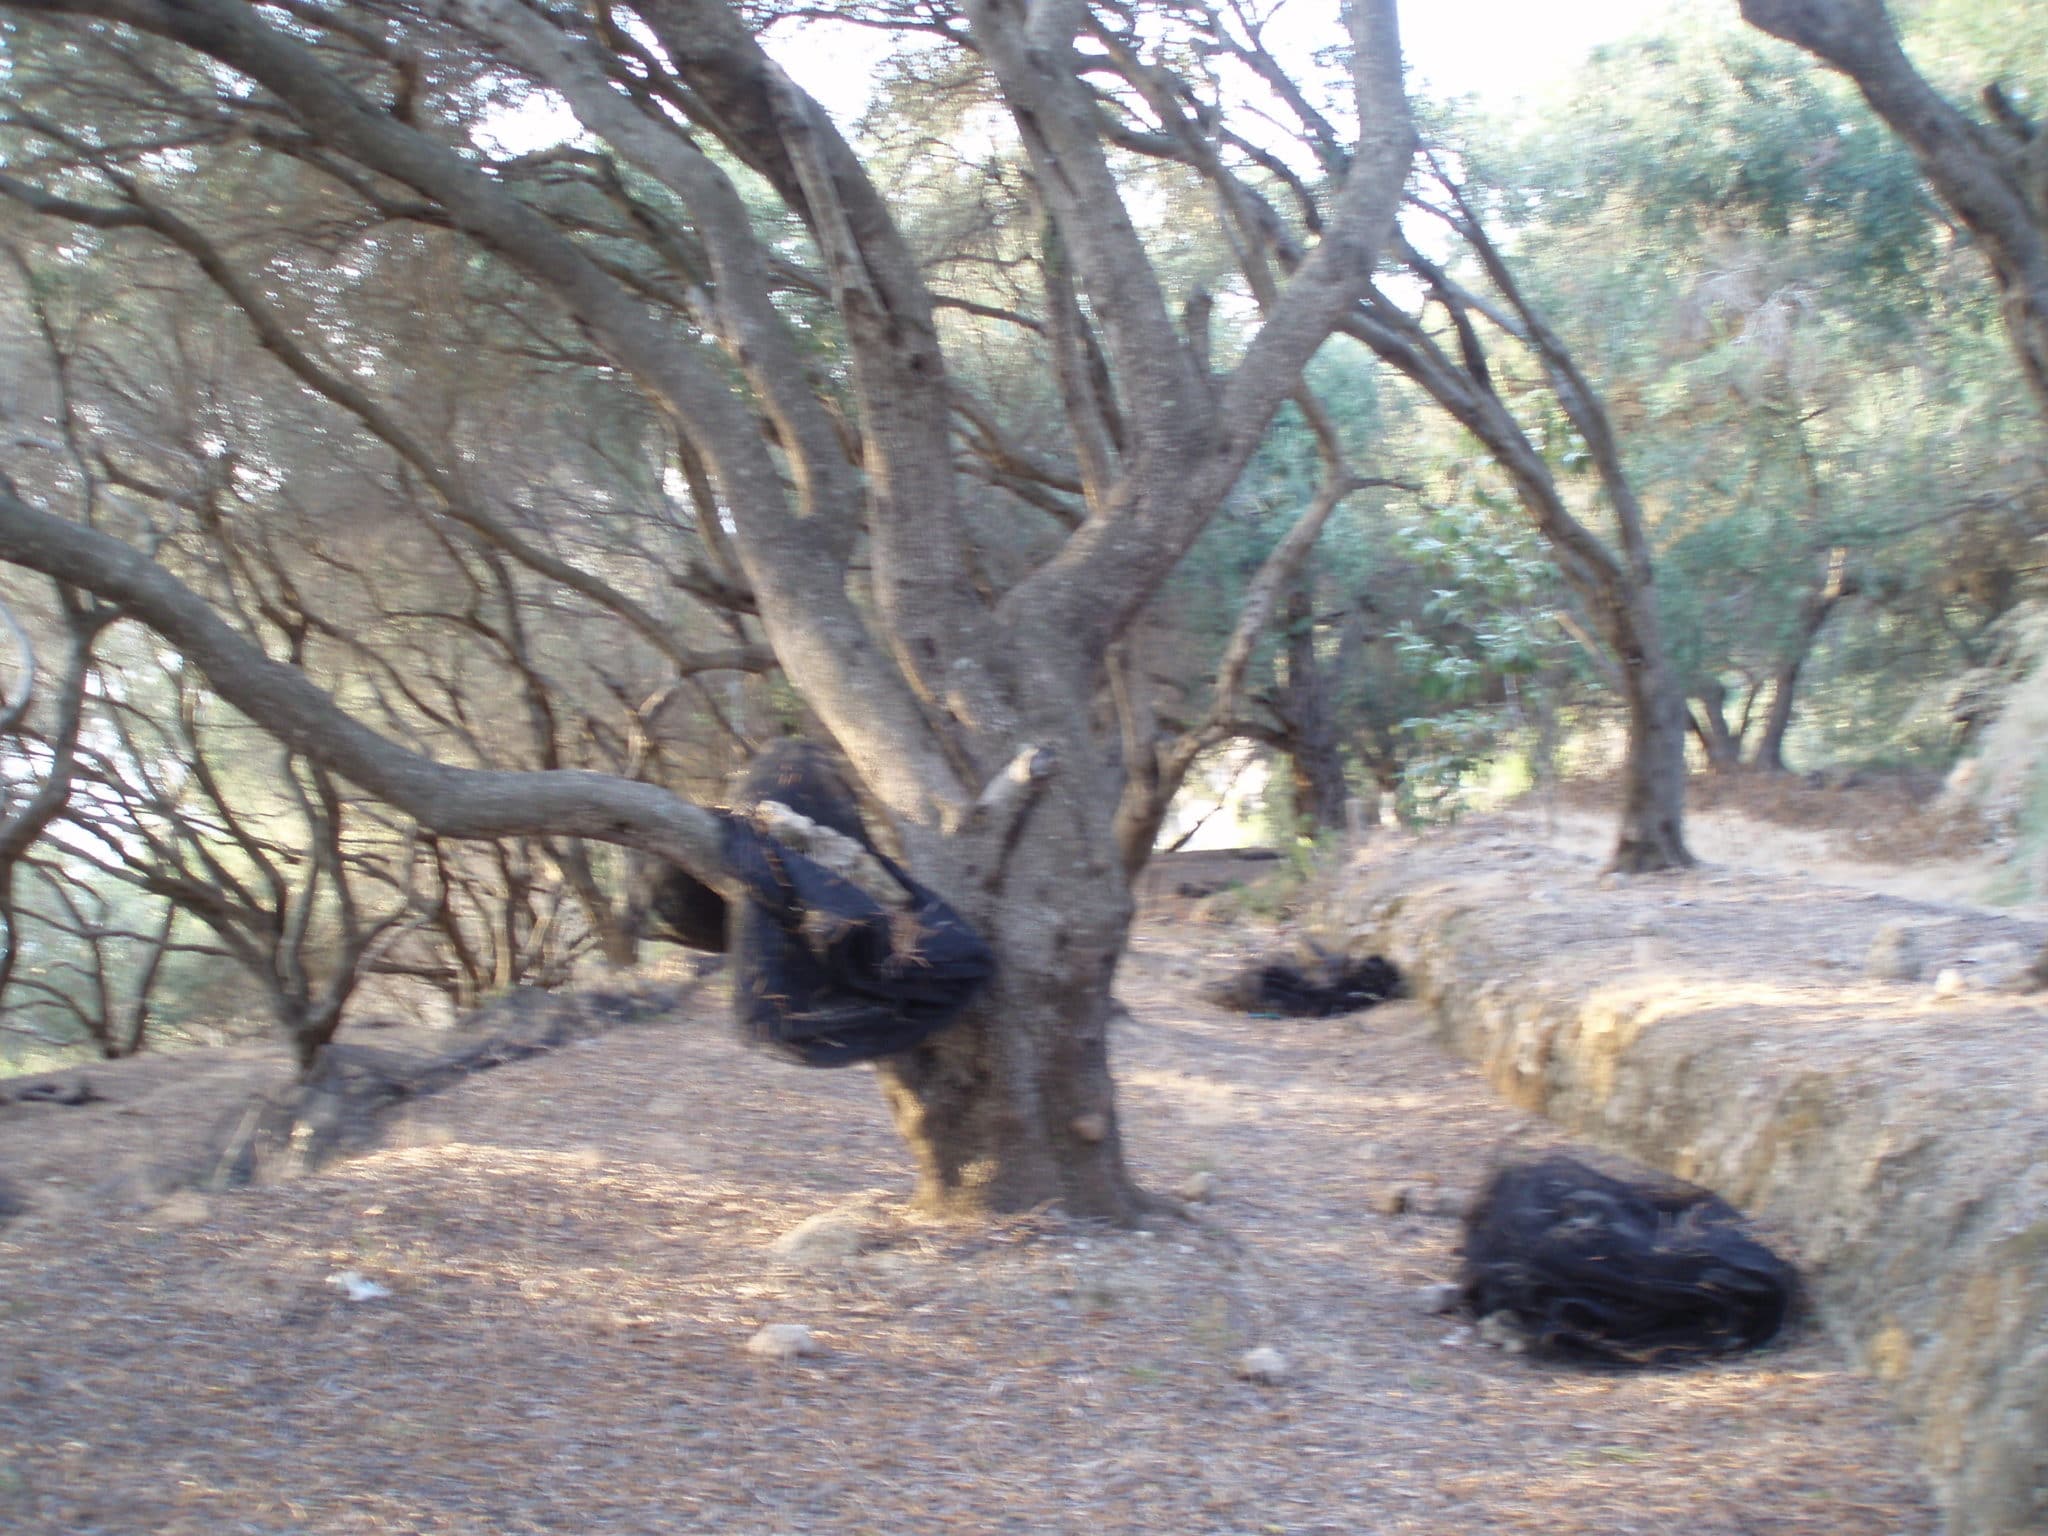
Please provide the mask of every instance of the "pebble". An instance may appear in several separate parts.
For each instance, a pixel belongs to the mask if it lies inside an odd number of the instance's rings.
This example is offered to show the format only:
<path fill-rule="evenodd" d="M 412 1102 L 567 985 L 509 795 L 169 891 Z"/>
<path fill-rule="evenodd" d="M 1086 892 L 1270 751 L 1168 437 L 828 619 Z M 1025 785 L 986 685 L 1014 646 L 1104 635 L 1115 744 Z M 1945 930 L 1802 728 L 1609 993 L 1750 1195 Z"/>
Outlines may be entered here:
<path fill-rule="evenodd" d="M 1215 1199 L 1220 1187 L 1220 1180 L 1213 1172 L 1202 1170 L 1193 1174 L 1178 1185 L 1175 1192 L 1180 1199 L 1191 1203 L 1206 1203 Z"/>
<path fill-rule="evenodd" d="M 819 1347 L 810 1329 L 802 1324 L 766 1324 L 755 1333 L 746 1346 L 748 1352 L 767 1359 L 782 1361 L 818 1354 Z"/>
<path fill-rule="evenodd" d="M 1290 1371 L 1290 1363 L 1285 1355 L 1271 1347 L 1262 1346 L 1247 1351 L 1239 1358 L 1235 1374 L 1241 1379 L 1261 1385 L 1278 1385 L 1286 1380 Z"/>
<path fill-rule="evenodd" d="M 1417 1310 L 1426 1315 L 1444 1315 L 1455 1311 L 1460 1304 L 1463 1294 L 1463 1287 L 1453 1282 L 1441 1282 L 1422 1287 L 1412 1294 L 1412 1303 Z"/>
<path fill-rule="evenodd" d="M 807 1218 L 776 1238 L 770 1246 L 770 1252 L 777 1259 L 800 1266 L 816 1266 L 841 1262 L 858 1254 L 864 1245 L 867 1234 L 861 1224 L 843 1212 L 822 1212 Z"/>

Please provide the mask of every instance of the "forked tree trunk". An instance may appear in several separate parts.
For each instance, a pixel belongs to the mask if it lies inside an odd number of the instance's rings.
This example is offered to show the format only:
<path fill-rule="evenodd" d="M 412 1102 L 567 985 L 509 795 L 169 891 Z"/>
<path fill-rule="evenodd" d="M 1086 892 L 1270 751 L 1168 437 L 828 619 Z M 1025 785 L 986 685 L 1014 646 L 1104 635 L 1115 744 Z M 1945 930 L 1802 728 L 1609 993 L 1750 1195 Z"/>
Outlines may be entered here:
<path fill-rule="evenodd" d="M 1716 774 L 1730 772 L 1741 766 L 1741 744 L 1739 736 L 1730 729 L 1725 710 L 1726 690 L 1720 682 L 1711 680 L 1696 689 L 1692 697 L 1699 703 L 1699 710 L 1692 720 L 1692 728 L 1702 747 L 1709 770 Z"/>

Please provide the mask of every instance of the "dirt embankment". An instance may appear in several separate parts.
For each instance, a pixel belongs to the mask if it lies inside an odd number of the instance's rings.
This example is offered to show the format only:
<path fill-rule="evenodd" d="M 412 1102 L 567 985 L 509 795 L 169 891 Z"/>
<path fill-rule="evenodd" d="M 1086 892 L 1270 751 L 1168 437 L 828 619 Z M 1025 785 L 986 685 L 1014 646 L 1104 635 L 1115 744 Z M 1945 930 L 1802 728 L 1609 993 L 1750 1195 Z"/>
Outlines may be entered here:
<path fill-rule="evenodd" d="M 1917 900 L 1813 879 L 1830 852 L 1825 838 L 1792 853 L 1810 873 L 1797 877 L 1724 867 L 1624 881 L 1599 875 L 1595 861 L 1529 840 L 1528 821 L 1434 839 L 1382 842 L 1350 869 L 1337 902 L 1357 941 L 1384 948 L 1409 975 L 1441 1041 L 1476 1064 L 1499 1094 L 1580 1134 L 1712 1187 L 1791 1234 L 1826 1322 L 1906 1410 L 1958 1536 L 2011 1536 L 2048 1529 L 2048 1006 L 1995 989 L 2042 944 L 2043 925 L 1955 902 Z M 1794 841 L 1752 822 L 1748 842 L 1727 846 L 1756 862 Z M 1911 871 L 1871 869 L 1867 883 L 1900 887 Z"/>

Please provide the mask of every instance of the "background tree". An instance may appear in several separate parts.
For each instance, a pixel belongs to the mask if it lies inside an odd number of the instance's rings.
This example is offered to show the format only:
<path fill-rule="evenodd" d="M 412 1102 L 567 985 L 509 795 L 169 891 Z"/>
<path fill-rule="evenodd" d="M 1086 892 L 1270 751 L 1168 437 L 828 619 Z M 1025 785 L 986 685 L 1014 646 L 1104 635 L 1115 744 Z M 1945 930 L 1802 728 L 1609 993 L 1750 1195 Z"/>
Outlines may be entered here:
<path fill-rule="evenodd" d="M 1999 283 L 2007 329 L 2036 402 L 2048 413 L 2048 139 L 2020 96 L 1996 78 L 1981 86 L 1982 117 L 1973 117 L 1950 102 L 1913 66 L 1881 0 L 1741 0 L 1742 15 L 1756 27 L 1802 47 L 1853 80 L 1869 104 L 1909 148 L 1936 193 L 1977 241 Z"/>
<path fill-rule="evenodd" d="M 1742 0 L 1741 12 L 1753 26 L 1798 45 L 1853 81 L 1870 105 L 1908 147 L 1935 194 L 1975 240 L 1997 281 L 2006 329 L 2035 402 L 2048 419 L 2048 135 L 2031 104 L 2041 88 L 2041 78 L 1991 79 L 1977 90 L 1984 115 L 1975 117 L 1953 103 L 1913 65 L 1882 0 Z M 2048 985 L 2048 948 L 2032 967 L 2035 982 Z M 2030 66 L 2038 71 L 2038 38 Z"/>

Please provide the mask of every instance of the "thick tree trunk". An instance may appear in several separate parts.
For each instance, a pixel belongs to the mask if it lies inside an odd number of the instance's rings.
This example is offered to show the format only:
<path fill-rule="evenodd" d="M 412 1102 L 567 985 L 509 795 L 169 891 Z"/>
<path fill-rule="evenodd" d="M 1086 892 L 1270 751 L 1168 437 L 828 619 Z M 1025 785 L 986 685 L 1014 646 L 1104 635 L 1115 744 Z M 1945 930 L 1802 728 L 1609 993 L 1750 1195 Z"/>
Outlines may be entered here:
<path fill-rule="evenodd" d="M 1034 835 L 1018 840 L 1008 856 L 992 838 L 958 841 L 938 860 L 920 860 L 920 873 L 947 865 L 938 885 L 969 914 L 997 952 L 998 970 L 990 989 L 961 1024 L 881 1068 L 885 1095 L 916 1162 L 920 1206 L 951 1217 L 1024 1210 L 1052 1201 L 1076 1215 L 1129 1223 L 1151 1204 L 1125 1167 L 1109 1055 L 1113 976 L 1128 935 L 1133 903 L 1110 827 L 1109 805 L 1079 773 L 1059 776 L 1027 812 Z"/>
<path fill-rule="evenodd" d="M 1313 737 L 1297 740 L 1291 751 L 1291 783 L 1297 831 L 1303 835 L 1314 836 L 1345 827 L 1349 794 L 1342 758 L 1337 744 L 1326 729 Z"/>
<path fill-rule="evenodd" d="M 1331 698 L 1334 680 L 1317 661 L 1312 596 L 1308 580 L 1298 578 L 1289 591 L 1285 613 L 1286 637 L 1286 680 L 1279 707 L 1286 727 L 1293 815 L 1297 833 L 1312 836 L 1344 827 L 1347 789 L 1341 744 L 1336 731 Z"/>

